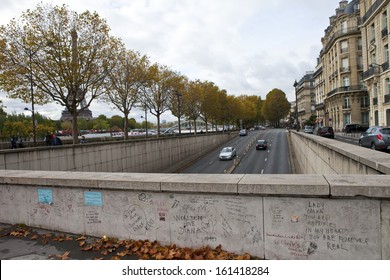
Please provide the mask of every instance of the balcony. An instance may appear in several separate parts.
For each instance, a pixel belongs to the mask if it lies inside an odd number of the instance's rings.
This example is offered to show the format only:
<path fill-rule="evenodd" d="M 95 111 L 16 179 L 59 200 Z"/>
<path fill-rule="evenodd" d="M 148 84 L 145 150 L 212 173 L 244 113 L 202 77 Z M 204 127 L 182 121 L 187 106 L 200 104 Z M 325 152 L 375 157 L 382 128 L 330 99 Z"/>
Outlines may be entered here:
<path fill-rule="evenodd" d="M 381 72 L 380 66 L 370 66 L 368 70 L 362 73 L 364 74 L 362 74 L 363 80 L 365 80 L 371 78 L 374 76 L 379 75 Z"/>
<path fill-rule="evenodd" d="M 350 72 L 350 67 L 348 66 L 346 67 L 341 67 L 340 69 L 340 73 L 343 73 Z"/>
<path fill-rule="evenodd" d="M 351 110 L 351 105 L 343 105 L 342 108 L 344 110 Z"/>
<path fill-rule="evenodd" d="M 327 94 L 327 97 L 330 97 L 334 95 L 342 92 L 351 91 L 361 91 L 365 90 L 365 89 L 364 85 L 356 85 L 352 86 L 345 86 L 337 88 L 331 91 Z"/>

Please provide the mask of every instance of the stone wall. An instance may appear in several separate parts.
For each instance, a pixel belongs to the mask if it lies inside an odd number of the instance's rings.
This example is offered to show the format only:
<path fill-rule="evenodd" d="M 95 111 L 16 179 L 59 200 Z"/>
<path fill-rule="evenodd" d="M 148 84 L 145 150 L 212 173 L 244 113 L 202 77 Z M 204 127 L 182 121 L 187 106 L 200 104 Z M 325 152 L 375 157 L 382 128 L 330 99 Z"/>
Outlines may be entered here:
<path fill-rule="evenodd" d="M 173 172 L 177 169 L 220 145 L 238 134 L 220 133 L 218 134 L 207 134 L 192 136 L 173 137 L 157 139 L 137 140 L 104 142 L 57 146 L 28 148 L 11 150 L 0 151 L 0 169 L 21 170 L 41 170 L 64 171 L 109 172 Z"/>
<path fill-rule="evenodd" d="M 314 135 L 301 132 L 290 131 L 289 136 L 291 144 L 290 148 L 292 151 L 296 172 L 302 174 L 390 174 L 390 154 L 361 147 L 321 137 Z"/>
<path fill-rule="evenodd" d="M 386 175 L 236 175 L 172 174 L 112 173 L 25 171 L 0 171 L 0 223 L 21 223 L 31 226 L 80 234 L 115 237 L 122 239 L 143 239 L 156 240 L 164 244 L 175 244 L 186 247 L 217 246 L 221 244 L 224 249 L 239 253 L 248 253 L 264 259 L 390 259 L 390 176 Z"/>

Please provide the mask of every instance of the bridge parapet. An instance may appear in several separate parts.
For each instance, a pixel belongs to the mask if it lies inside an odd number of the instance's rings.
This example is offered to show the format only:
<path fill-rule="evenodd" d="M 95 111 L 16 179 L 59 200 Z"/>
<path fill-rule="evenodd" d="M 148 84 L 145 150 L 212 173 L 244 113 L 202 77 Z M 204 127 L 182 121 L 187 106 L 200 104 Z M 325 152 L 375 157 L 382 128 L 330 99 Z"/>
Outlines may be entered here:
<path fill-rule="evenodd" d="M 30 226 L 88 235 L 116 237 L 122 239 L 143 239 L 156 240 L 164 244 L 175 244 L 186 247 L 217 246 L 221 244 L 224 249 L 239 253 L 246 252 L 264 259 L 390 259 L 390 175 L 253 175 L 215 174 L 211 175 L 191 174 L 124 173 L 2 170 L 0 174 L 0 222 L 13 224 L 22 223 Z"/>
<path fill-rule="evenodd" d="M 290 152 L 292 152 L 296 169 L 296 173 L 313 174 L 390 174 L 390 154 L 361 147 L 313 135 L 300 132 L 289 131 L 290 143 Z"/>

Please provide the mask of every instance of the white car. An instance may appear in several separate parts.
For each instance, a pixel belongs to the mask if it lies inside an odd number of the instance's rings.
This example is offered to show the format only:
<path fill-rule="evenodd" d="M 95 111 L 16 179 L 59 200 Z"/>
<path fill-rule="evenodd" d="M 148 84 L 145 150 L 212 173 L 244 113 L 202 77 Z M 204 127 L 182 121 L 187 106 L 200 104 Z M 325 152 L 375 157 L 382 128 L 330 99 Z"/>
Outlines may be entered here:
<path fill-rule="evenodd" d="M 235 148 L 231 147 L 224 147 L 221 151 L 219 155 L 219 159 L 222 160 L 229 160 L 233 159 L 236 155 L 236 151 Z"/>

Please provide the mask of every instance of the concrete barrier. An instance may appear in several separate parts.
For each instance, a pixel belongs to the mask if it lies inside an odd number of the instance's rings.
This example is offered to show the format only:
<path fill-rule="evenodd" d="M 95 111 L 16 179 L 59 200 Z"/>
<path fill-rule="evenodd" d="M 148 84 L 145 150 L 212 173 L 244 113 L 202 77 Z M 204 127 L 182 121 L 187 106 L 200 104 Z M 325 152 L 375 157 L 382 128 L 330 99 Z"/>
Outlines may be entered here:
<path fill-rule="evenodd" d="M 41 147 L 17 149 L 0 151 L 0 169 L 23 170 L 79 171 L 94 172 L 173 172 L 188 163 L 222 144 L 238 134 L 234 133 L 214 133 L 194 136 L 170 137 L 158 139 L 136 140 L 104 142 L 57 146 Z"/>
<path fill-rule="evenodd" d="M 321 137 L 315 135 L 307 134 L 302 132 L 290 131 L 289 136 L 291 144 L 290 149 L 294 159 L 296 173 L 313 174 L 390 174 L 390 154 L 361 147 Z"/>
<path fill-rule="evenodd" d="M 216 174 L 212 175 L 190 174 L 164 174 L 37 171 L 22 171 L 2 170 L 0 174 L 0 223 L 22 223 L 30 226 L 87 235 L 116 237 L 122 239 L 143 239 L 156 240 L 162 243 L 188 247 L 210 246 L 215 247 L 221 244 L 224 249 L 239 253 L 246 252 L 264 259 L 390 259 L 390 175 L 254 175 Z"/>

